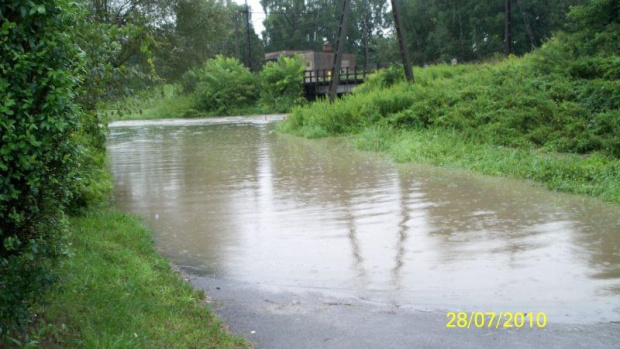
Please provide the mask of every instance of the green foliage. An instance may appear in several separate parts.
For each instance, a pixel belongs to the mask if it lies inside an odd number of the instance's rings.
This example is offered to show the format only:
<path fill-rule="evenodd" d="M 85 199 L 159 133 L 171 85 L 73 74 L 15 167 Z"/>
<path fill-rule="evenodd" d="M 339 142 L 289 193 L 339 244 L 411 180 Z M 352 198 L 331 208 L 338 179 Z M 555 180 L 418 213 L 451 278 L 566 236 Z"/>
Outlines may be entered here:
<path fill-rule="evenodd" d="M 72 29 L 79 34 L 73 36 L 81 48 L 85 62 L 79 74 L 83 77 L 80 87 L 80 92 L 77 97 L 79 102 L 85 110 L 91 112 L 95 111 L 99 102 L 115 100 L 134 90 L 145 88 L 158 80 L 154 70 L 153 54 L 152 50 L 157 44 L 153 36 L 153 25 L 148 22 L 154 20 L 155 14 L 142 12 L 154 11 L 153 7 L 157 8 L 156 0 L 145 0 L 139 6 L 136 2 L 141 0 L 129 0 L 123 4 L 110 0 L 86 0 L 83 4 Z"/>
<path fill-rule="evenodd" d="M 122 113 L 129 111 L 129 118 L 188 117 L 211 115 L 215 116 L 283 112 L 288 112 L 294 105 L 304 104 L 302 79 L 305 68 L 300 58 L 281 57 L 277 62 L 269 62 L 260 73 L 252 73 L 235 58 L 225 57 L 220 55 L 213 59 L 206 61 L 203 66 L 189 70 L 179 80 L 179 84 L 172 96 L 137 95 L 133 97 L 126 97 L 117 110 L 124 109 Z M 136 109 L 148 111 L 143 115 L 137 115 L 130 111 Z"/>
<path fill-rule="evenodd" d="M 620 31 L 617 0 L 594 0 L 587 6 L 575 8 L 570 16 L 572 32 L 561 33 L 538 51 L 522 58 L 513 58 L 493 64 L 448 66 L 442 65 L 416 70 L 416 84 L 398 82 L 390 86 L 394 77 L 403 76 L 395 69 L 378 72 L 353 94 L 344 97 L 331 105 L 322 102 L 299 108 L 280 126 L 280 130 L 309 137 L 354 133 L 377 127 L 387 127 L 393 130 L 416 130 L 407 137 L 417 134 L 452 132 L 463 141 L 478 146 L 497 146 L 530 151 L 590 154 L 590 158 L 605 164 L 620 157 L 620 83 L 618 76 L 620 61 L 618 46 Z M 554 165 L 543 173 L 534 174 L 515 173 L 520 176 L 532 176 L 556 189 L 568 186 L 572 192 L 583 192 L 564 182 L 580 183 L 580 188 L 588 187 L 594 179 L 591 174 L 570 167 L 582 164 L 578 160 L 569 164 Z M 450 152 L 438 149 L 434 156 L 442 157 L 450 163 Z M 600 191 L 604 186 L 596 190 L 582 189 L 586 193 L 605 196 Z M 608 177 L 617 180 L 618 176 L 613 167 Z M 389 138 L 378 143 L 390 144 L 396 141 Z M 407 148 L 411 151 L 424 151 L 420 149 Z"/>
<path fill-rule="evenodd" d="M 574 7 L 569 14 L 570 23 L 569 21 L 568 31 L 571 41 L 566 41 L 565 44 L 574 49 L 573 53 L 577 56 L 588 56 L 592 55 L 611 56 L 617 56 L 620 51 L 620 1 L 616 0 L 591 0 L 587 5 Z"/>
<path fill-rule="evenodd" d="M 195 95 L 196 105 L 197 109 L 204 111 L 212 111 L 217 115 L 231 115 L 238 110 L 252 106 L 258 101 L 259 95 L 259 82 L 256 76 L 254 75 L 236 59 L 232 58 L 228 58 L 220 55 L 215 58 L 206 62 L 199 70 L 199 80 L 196 87 Z"/>
<path fill-rule="evenodd" d="M 87 210 L 81 217 L 71 217 L 69 229 L 72 257 L 63 261 L 58 268 L 61 279 L 50 293 L 46 295 L 48 301 L 34 309 L 44 323 L 35 324 L 47 331 L 38 331 L 36 339 L 41 347 L 154 348 L 226 348 L 247 346 L 246 342 L 227 333 L 220 321 L 205 303 L 204 294 L 194 289 L 169 267 L 169 262 L 154 249 L 152 234 L 137 218 L 103 208 Z"/>
<path fill-rule="evenodd" d="M 198 68 L 193 69 L 189 70 L 184 74 L 181 77 L 178 81 L 180 92 L 187 95 L 196 92 L 199 83 L 202 78 L 203 74 L 202 69 Z"/>
<path fill-rule="evenodd" d="M 205 61 L 212 58 L 222 51 L 228 32 L 232 28 L 231 11 L 223 1 L 213 0 L 179 0 L 170 3 L 175 16 L 175 22 L 168 26 L 164 27 L 163 41 L 168 43 L 157 48 L 158 53 L 156 65 L 158 71 L 166 78 L 173 81 L 189 69 L 199 66 Z"/>
<path fill-rule="evenodd" d="M 539 73 L 531 56 L 524 59 L 512 59 L 495 65 L 450 67 L 440 66 L 416 71 L 417 83 L 412 85 L 401 83 L 385 89 L 379 81 L 384 72 L 379 73 L 369 86 L 358 89 L 355 94 L 343 98 L 330 106 L 319 103 L 295 111 L 286 127 L 293 130 L 319 126 L 334 134 L 353 132 L 369 122 L 377 122 L 405 128 L 441 128 L 458 130 L 467 138 L 483 143 L 522 148 L 541 147 L 549 151 L 584 153 L 598 151 L 620 158 L 620 139 L 615 131 L 618 126 L 617 116 L 620 100 L 620 87 L 617 80 L 595 79 L 578 79 L 556 73 L 545 75 Z M 348 111 L 353 114 L 358 112 L 363 105 L 363 114 L 355 118 L 339 118 Z"/>
<path fill-rule="evenodd" d="M 563 154 L 552 154 L 522 149 L 499 147 L 486 144 L 479 144 L 463 138 L 458 132 L 443 129 L 407 130 L 379 126 L 367 128 L 354 139 L 358 149 L 386 152 L 397 162 L 415 162 L 470 170 L 487 175 L 526 178 L 540 183 L 549 189 L 598 197 L 610 202 L 620 203 L 620 160 L 594 154 L 586 156 Z"/>
<path fill-rule="evenodd" d="M 0 337 L 6 336 L 26 322 L 29 304 L 56 279 L 52 271 L 54 260 L 63 253 L 62 234 L 64 227 L 63 209 L 76 189 L 79 154 L 73 135 L 78 126 L 80 112 L 74 100 L 78 81 L 75 72 L 82 67 L 82 53 L 68 33 L 75 23 L 78 10 L 73 3 L 63 0 L 43 0 L 32 2 L 10 0 L 2 4 L 0 38 L 0 151 Z"/>
<path fill-rule="evenodd" d="M 617 81 L 620 76 L 620 2 L 616 0 L 591 0 L 587 6 L 574 7 L 569 15 L 568 31 L 560 33 L 546 44 L 535 57 L 536 67 L 546 74 L 551 72 L 569 76 L 575 79 L 599 79 L 612 81 Z"/>
<path fill-rule="evenodd" d="M 404 75 L 402 67 L 393 65 L 386 68 L 378 71 L 370 75 L 364 83 L 364 84 L 357 89 L 357 92 L 361 92 L 390 87 L 397 83 L 404 81 Z"/>
<path fill-rule="evenodd" d="M 303 75 L 305 71 L 305 66 L 299 57 L 292 57 L 292 58 L 281 56 L 277 62 L 268 62 L 260 73 L 260 77 L 263 84 L 260 95 L 261 103 L 267 109 L 277 112 L 287 112 L 295 105 L 303 101 Z"/>
<path fill-rule="evenodd" d="M 153 86 L 112 102 L 105 103 L 99 109 L 99 114 L 101 118 L 107 121 L 124 120 L 149 119 L 179 118 L 182 117 L 187 118 L 204 116 L 208 116 L 208 113 L 197 111 L 195 108 L 194 96 L 182 93 L 180 85 L 166 84 L 165 85 Z"/>
<path fill-rule="evenodd" d="M 338 27 L 342 6 L 330 1 L 264 0 L 260 0 L 261 5 L 267 12 L 267 16 L 264 21 L 265 29 L 263 33 L 266 53 L 283 50 L 308 50 L 321 51 L 325 42 L 335 43 L 337 41 Z M 352 0 L 346 29 L 347 37 L 345 43 L 345 52 L 358 54 L 358 66 L 361 66 L 364 51 L 363 46 L 363 35 L 365 25 L 372 37 L 382 38 L 385 30 L 391 24 L 387 14 L 388 2 L 380 0 Z M 376 45 L 372 45 L 372 55 L 376 52 Z"/>
<path fill-rule="evenodd" d="M 76 144 L 76 154 L 74 166 L 74 171 L 78 174 L 75 179 L 76 191 L 73 196 L 68 208 L 71 213 L 75 213 L 86 208 L 106 202 L 113 188 L 113 183 L 111 174 L 107 171 L 106 143 L 104 127 L 99 125 L 99 118 L 92 112 L 79 114 L 77 127 L 71 138 Z"/>
<path fill-rule="evenodd" d="M 503 1 L 486 0 L 439 1 L 417 0 L 409 0 L 402 3 L 403 10 L 401 14 L 407 35 L 411 59 L 417 64 L 448 62 L 455 57 L 461 62 L 484 61 L 504 51 L 505 8 Z M 566 22 L 566 16 L 571 6 L 583 4 L 585 0 L 559 0 L 550 2 L 543 0 L 512 1 L 511 26 L 512 40 L 511 44 L 513 53 L 519 55 L 525 54 L 540 46 L 557 31 L 562 29 Z M 396 51 L 393 60 L 400 59 Z M 395 39 L 392 44 L 397 47 Z"/>
<path fill-rule="evenodd" d="M 313 103 L 306 107 L 298 107 L 294 108 L 291 114 L 287 116 L 286 122 L 279 124 L 278 127 L 283 131 L 312 138 L 351 133 L 358 131 L 378 117 L 379 113 L 377 106 L 360 94 L 348 96 L 349 103 L 336 103 L 332 104 L 327 100 L 321 100 Z"/>

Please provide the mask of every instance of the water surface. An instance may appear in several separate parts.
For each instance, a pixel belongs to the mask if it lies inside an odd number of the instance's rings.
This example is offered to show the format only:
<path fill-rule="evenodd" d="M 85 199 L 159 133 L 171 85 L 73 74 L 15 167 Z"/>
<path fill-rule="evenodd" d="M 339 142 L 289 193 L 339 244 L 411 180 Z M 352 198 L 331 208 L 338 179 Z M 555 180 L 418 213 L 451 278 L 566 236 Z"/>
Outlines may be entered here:
<path fill-rule="evenodd" d="M 307 140 L 276 133 L 270 117 L 116 123 L 111 126 L 109 153 L 116 186 L 115 197 L 118 208 L 140 215 L 155 230 L 158 247 L 173 261 L 195 274 L 248 282 L 269 290 L 304 290 L 334 294 L 402 307 L 488 311 L 546 311 L 551 322 L 586 322 L 620 321 L 620 208 L 591 199 L 553 193 L 523 181 L 483 177 L 450 170 L 410 165 L 397 165 L 378 155 L 356 151 L 339 139 Z"/>

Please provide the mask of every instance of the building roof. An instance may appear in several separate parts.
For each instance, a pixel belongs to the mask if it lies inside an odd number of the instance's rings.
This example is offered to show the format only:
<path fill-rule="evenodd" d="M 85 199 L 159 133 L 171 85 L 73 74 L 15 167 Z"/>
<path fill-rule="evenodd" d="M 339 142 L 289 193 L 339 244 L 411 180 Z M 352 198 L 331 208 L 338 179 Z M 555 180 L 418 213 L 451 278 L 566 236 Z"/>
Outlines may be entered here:
<path fill-rule="evenodd" d="M 267 60 L 271 60 L 276 59 L 281 56 L 292 56 L 295 54 L 310 53 L 314 51 L 308 50 L 282 50 L 284 51 L 279 51 L 267 53 L 265 55 L 265 59 Z"/>

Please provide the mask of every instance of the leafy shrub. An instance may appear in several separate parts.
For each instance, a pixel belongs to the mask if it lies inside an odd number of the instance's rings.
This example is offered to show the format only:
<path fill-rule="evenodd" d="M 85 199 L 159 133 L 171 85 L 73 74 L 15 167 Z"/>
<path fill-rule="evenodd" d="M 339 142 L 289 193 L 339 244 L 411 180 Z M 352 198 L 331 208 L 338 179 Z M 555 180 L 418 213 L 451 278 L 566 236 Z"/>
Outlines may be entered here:
<path fill-rule="evenodd" d="M 197 110 L 213 112 L 219 115 L 232 115 L 235 111 L 252 106 L 258 101 L 259 95 L 259 80 L 235 58 L 228 58 L 220 55 L 213 59 L 207 61 L 198 73 L 198 81 L 195 94 Z"/>
<path fill-rule="evenodd" d="M 75 24 L 76 9 L 74 3 L 64 0 L 40 0 L 35 3 L 16 0 L 9 0 L 2 4 L 0 36 L 0 141 L 0 339 L 25 323 L 29 304 L 51 284 L 55 277 L 52 271 L 55 259 L 63 253 L 62 233 L 64 229 L 63 209 L 76 191 L 76 168 L 80 160 L 73 134 L 77 127 L 79 110 L 74 101 L 78 78 L 74 75 L 81 67 L 81 52 L 67 31 Z"/>
<path fill-rule="evenodd" d="M 305 68 L 300 58 L 280 57 L 277 62 L 270 62 L 266 64 L 261 72 L 257 74 L 251 74 L 237 59 L 229 58 L 220 55 L 213 59 L 208 61 L 201 67 L 193 69 L 184 74 L 179 82 L 181 92 L 193 99 L 193 106 L 179 113 L 185 115 L 200 115 L 200 111 L 213 115 L 226 115 L 262 112 L 288 112 L 293 106 L 303 104 L 303 75 Z"/>
<path fill-rule="evenodd" d="M 262 85 L 260 96 L 261 104 L 270 110 L 278 112 L 286 112 L 301 101 L 303 101 L 303 77 L 305 70 L 305 66 L 299 57 L 288 57 L 280 56 L 276 62 L 268 62 L 260 73 Z"/>

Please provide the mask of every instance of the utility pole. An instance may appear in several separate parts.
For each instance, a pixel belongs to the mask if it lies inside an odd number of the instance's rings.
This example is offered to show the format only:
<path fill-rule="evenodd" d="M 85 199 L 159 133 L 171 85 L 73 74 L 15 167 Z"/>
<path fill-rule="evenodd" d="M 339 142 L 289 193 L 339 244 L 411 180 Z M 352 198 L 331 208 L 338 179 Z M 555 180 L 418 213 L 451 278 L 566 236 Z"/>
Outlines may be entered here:
<path fill-rule="evenodd" d="M 397 36 L 400 48 L 403 66 L 406 79 L 410 83 L 414 82 L 414 78 L 412 69 L 407 48 L 406 43 L 405 33 L 403 25 L 400 19 L 400 3 L 396 0 L 391 0 L 392 9 Z"/>
<path fill-rule="evenodd" d="M 248 0 L 245 0 L 245 4 L 246 10 L 245 8 L 246 20 L 246 39 L 247 43 L 246 52 L 246 65 L 251 72 L 252 70 L 251 53 L 250 32 L 250 22 L 249 7 L 247 1 Z"/>
<path fill-rule="evenodd" d="M 511 43 L 512 39 L 511 34 L 511 0 L 505 0 L 505 56 L 507 57 L 510 55 L 511 51 Z"/>
<path fill-rule="evenodd" d="M 239 38 L 239 12 L 236 12 L 235 15 L 235 57 L 238 59 L 240 59 Z"/>
<path fill-rule="evenodd" d="M 340 78 L 340 71 L 343 51 L 344 43 L 346 39 L 346 30 L 348 15 L 350 7 L 350 0 L 343 0 L 343 8 L 340 20 L 340 24 L 338 32 L 338 39 L 336 47 L 336 51 L 334 57 L 334 61 L 332 73 L 332 78 L 330 84 L 330 103 L 334 101 L 336 97 Z"/>
<path fill-rule="evenodd" d="M 368 44 L 369 38 L 369 11 L 368 0 L 363 0 L 362 5 L 363 3 L 363 14 L 364 12 L 363 27 L 364 31 L 363 36 L 364 44 L 363 42 L 364 48 L 364 59 L 363 72 L 364 80 L 367 70 L 369 54 Z"/>

